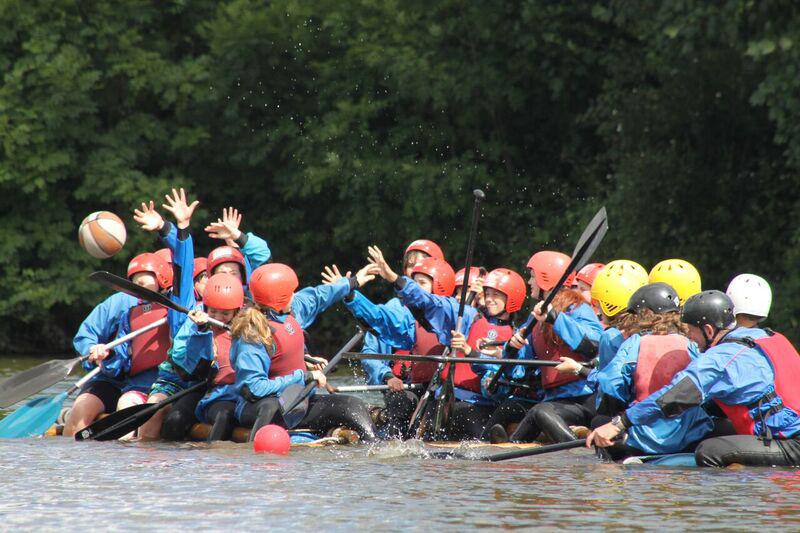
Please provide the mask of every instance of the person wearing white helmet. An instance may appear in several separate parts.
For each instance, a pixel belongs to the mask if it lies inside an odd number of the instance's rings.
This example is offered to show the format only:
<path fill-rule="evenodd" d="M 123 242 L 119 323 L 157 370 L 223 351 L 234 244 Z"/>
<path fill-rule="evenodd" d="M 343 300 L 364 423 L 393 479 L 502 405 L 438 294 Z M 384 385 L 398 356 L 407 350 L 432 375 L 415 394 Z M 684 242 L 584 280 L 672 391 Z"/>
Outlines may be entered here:
<path fill-rule="evenodd" d="M 745 273 L 737 275 L 729 284 L 726 293 L 734 303 L 734 313 L 738 327 L 752 328 L 767 318 L 771 306 L 772 294 L 769 283 L 760 276 Z"/>

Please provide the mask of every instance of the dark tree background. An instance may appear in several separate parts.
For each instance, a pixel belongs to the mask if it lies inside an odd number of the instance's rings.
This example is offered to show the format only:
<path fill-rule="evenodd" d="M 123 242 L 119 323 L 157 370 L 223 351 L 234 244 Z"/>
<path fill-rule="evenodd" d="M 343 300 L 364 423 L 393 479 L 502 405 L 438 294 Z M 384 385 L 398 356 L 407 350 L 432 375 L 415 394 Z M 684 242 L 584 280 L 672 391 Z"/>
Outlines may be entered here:
<path fill-rule="evenodd" d="M 87 280 L 87 273 L 100 268 L 122 273 L 132 255 L 156 247 L 153 238 L 136 229 L 130 214 L 139 201 L 162 198 L 171 186 L 182 185 L 203 202 L 194 224 L 199 254 L 213 247 L 201 228 L 225 206 L 234 205 L 245 213 L 244 227 L 268 239 L 276 260 L 296 266 L 304 284 L 318 283 L 321 266 L 334 262 L 353 271 L 363 263 L 366 245 L 376 243 L 397 261 L 406 242 L 422 236 L 438 240 L 456 269 L 462 260 L 473 187 L 485 188 L 488 199 L 482 219 L 477 259 L 488 267 L 505 265 L 521 271 L 529 254 L 545 246 L 570 251 L 583 225 L 600 205 L 607 205 L 611 229 L 596 259 L 632 258 L 649 267 L 663 258 L 685 257 L 700 269 L 705 288 L 724 288 L 735 274 L 746 271 L 766 276 L 776 293 L 770 324 L 797 339 L 800 281 L 794 270 L 800 258 L 800 20 L 796 1 L 591 2 L 420 0 L 133 1 L 52 2 L 4 0 L 0 5 L 0 344 L 3 352 L 65 350 L 81 318 L 107 293 Z M 92 260 L 77 244 L 76 230 L 84 215 L 101 208 L 124 216 L 130 235 L 126 248 L 111 261 Z M 319 351 L 330 350 L 350 335 L 347 313 L 331 312 L 313 330 Z M 389 296 L 385 286 L 370 288 L 375 297 Z"/>

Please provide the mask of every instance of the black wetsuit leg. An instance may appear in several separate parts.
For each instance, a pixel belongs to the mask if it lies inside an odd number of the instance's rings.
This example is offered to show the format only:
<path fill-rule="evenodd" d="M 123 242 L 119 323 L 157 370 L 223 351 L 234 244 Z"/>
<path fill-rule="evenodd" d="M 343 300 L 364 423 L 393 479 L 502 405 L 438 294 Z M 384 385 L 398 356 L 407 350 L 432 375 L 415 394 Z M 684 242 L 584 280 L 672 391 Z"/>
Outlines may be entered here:
<path fill-rule="evenodd" d="M 360 398 L 343 394 L 332 394 L 326 395 L 316 394 L 310 400 L 308 412 L 301 425 L 320 433 L 325 433 L 338 427 L 344 427 L 356 431 L 363 441 L 376 441 L 375 427 L 372 421 L 367 404 Z"/>
<path fill-rule="evenodd" d="M 542 431 L 554 442 L 558 443 L 576 439 L 575 435 L 568 426 L 575 425 L 588 425 L 595 413 L 594 408 L 594 395 L 543 402 L 536 405 L 527 413 L 517 429 L 511 437 L 513 442 L 532 442 Z"/>
<path fill-rule="evenodd" d="M 800 466 L 800 438 L 782 440 L 772 439 L 767 446 L 764 441 L 749 435 L 733 435 L 707 439 L 700 443 L 695 452 L 695 458 L 698 466 L 706 466 L 725 467 L 735 463 L 750 466 Z"/>
<path fill-rule="evenodd" d="M 521 422 L 530 408 L 532 403 L 510 399 L 505 401 L 495 408 L 491 415 L 486 423 L 486 428 L 481 436 L 481 440 L 491 440 L 489 433 L 492 427 L 496 425 L 502 426 L 505 432 L 510 424 L 517 424 Z"/>
<path fill-rule="evenodd" d="M 187 395 L 181 398 L 174 403 L 164 419 L 161 431 L 161 438 L 165 440 L 174 441 L 181 441 L 185 439 L 187 434 L 196 421 L 195 410 L 198 403 L 205 394 L 205 390 L 201 390 Z"/>
<path fill-rule="evenodd" d="M 230 440 L 235 426 L 235 409 L 236 403 L 231 401 L 216 401 L 209 406 L 207 416 L 212 426 L 206 442 L 211 442 L 221 440 Z"/>
<path fill-rule="evenodd" d="M 402 438 L 406 436 L 411 417 L 419 401 L 419 397 L 411 391 L 405 390 L 403 391 L 389 391 L 384 394 L 384 403 L 383 416 L 386 422 L 386 433 L 389 438 Z"/>
<path fill-rule="evenodd" d="M 258 430 L 262 427 L 269 424 L 274 424 L 287 427 L 280 412 L 280 404 L 277 396 L 269 396 L 254 402 L 247 402 L 243 408 L 240 416 L 239 421 L 243 426 L 252 428 L 249 441 L 253 440 Z"/>
<path fill-rule="evenodd" d="M 448 440 L 455 440 L 476 439 L 480 438 L 488 426 L 486 425 L 495 409 L 495 405 L 485 405 L 473 404 L 461 401 L 456 401 L 449 419 L 446 432 Z"/>

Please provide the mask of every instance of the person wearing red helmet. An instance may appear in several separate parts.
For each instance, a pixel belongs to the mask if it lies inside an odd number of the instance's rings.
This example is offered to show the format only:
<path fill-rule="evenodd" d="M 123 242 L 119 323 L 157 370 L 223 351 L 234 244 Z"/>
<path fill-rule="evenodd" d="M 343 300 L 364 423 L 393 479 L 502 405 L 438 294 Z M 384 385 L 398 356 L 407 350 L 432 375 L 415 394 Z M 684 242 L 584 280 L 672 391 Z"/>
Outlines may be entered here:
<path fill-rule="evenodd" d="M 405 250 L 403 260 L 403 271 L 405 276 L 411 276 L 411 270 L 417 262 L 424 258 L 431 257 L 444 261 L 445 257 L 443 252 L 439 245 L 430 240 L 424 239 L 419 239 L 410 243 Z"/>
<path fill-rule="evenodd" d="M 341 278 L 332 283 L 298 290 L 299 280 L 293 269 L 286 264 L 270 263 L 253 270 L 249 286 L 255 304 L 241 313 L 232 324 L 233 341 L 230 359 L 236 374 L 236 387 L 240 394 L 235 411 L 237 418 L 242 425 L 252 428 L 251 441 L 260 428 L 269 423 L 284 424 L 280 411 L 279 396 L 288 386 L 305 384 L 315 381 L 320 388 L 326 385 L 326 376 L 319 370 L 308 370 L 304 358 L 305 350 L 304 329 L 313 324 L 319 314 L 342 299 L 370 277 L 363 268 L 354 278 Z M 365 440 L 375 439 L 375 431 L 366 405 L 360 399 L 343 395 L 329 395 L 322 398 L 314 397 L 302 425 L 315 430 L 327 431 L 334 420 L 343 421 Z"/>
<path fill-rule="evenodd" d="M 202 302 L 204 289 L 208 280 L 207 265 L 207 258 L 202 257 L 194 259 L 193 277 L 195 296 L 198 303 Z"/>
<path fill-rule="evenodd" d="M 211 276 L 206 285 L 206 295 L 202 308 L 193 310 L 176 335 L 168 359 L 159 366 L 158 378 L 151 388 L 148 403 L 157 403 L 206 379 L 212 365 L 217 370 L 209 392 L 201 391 L 183 397 L 172 405 L 160 411 L 139 429 L 139 433 L 142 439 L 153 440 L 162 437 L 167 440 L 182 440 L 195 421 L 212 422 L 212 428 L 208 440 L 228 440 L 234 428 L 234 408 L 238 394 L 234 386 L 235 376 L 229 358 L 231 342 L 230 332 L 226 329 L 208 325 L 208 319 L 212 318 L 229 325 L 244 304 L 244 291 L 239 278 L 224 273 Z"/>
<path fill-rule="evenodd" d="M 100 414 L 142 403 L 157 375 L 157 367 L 166 357 L 173 337 L 185 319 L 185 315 L 148 302 L 136 301 L 134 305 L 123 311 L 117 318 L 114 326 L 117 338 L 166 317 L 167 323 L 140 335 L 110 351 L 103 345 L 97 345 L 84 365 L 88 370 L 100 364 L 102 372 L 83 389 L 65 420 L 65 434 L 71 436 L 78 430 L 88 425 Z M 128 268 L 128 278 L 139 286 L 164 293 L 179 304 L 190 308 L 196 305 L 192 288 L 193 244 L 189 229 L 192 214 L 198 202 L 188 203 L 183 189 L 173 190 L 164 207 L 175 216 L 176 225 L 166 222 L 156 210 L 152 201 L 134 211 L 134 219 L 147 231 L 158 231 L 174 256 L 173 266 L 155 253 L 140 254 L 131 261 Z"/>
<path fill-rule="evenodd" d="M 591 288 L 598 273 L 602 270 L 605 265 L 602 263 L 589 263 L 579 270 L 576 274 L 574 287 L 582 293 L 587 303 L 592 304 Z"/>
<path fill-rule="evenodd" d="M 508 344 L 519 351 L 517 356 L 522 359 L 540 359 L 558 361 L 569 358 L 579 362 L 590 361 L 597 353 L 598 344 L 603 328 L 595 313 L 579 291 L 571 288 L 575 275 L 570 275 L 548 309 L 542 309 L 542 300 L 534 308 L 533 316 L 537 322 L 524 339 L 519 333 L 514 334 Z M 512 435 L 511 440 L 521 442 L 533 441 L 543 430 L 554 442 L 561 442 L 571 433 L 567 425 L 587 425 L 595 413 L 593 389 L 583 375 L 560 373 L 552 367 L 544 367 L 539 371 L 543 390 L 543 402 L 534 406 L 526 414 Z M 569 255 L 553 251 L 542 251 L 534 254 L 529 260 L 531 295 L 536 299 L 543 300 L 555 287 L 570 262 Z M 514 367 L 511 376 L 515 381 L 528 379 L 528 373 L 523 367 Z M 492 437 L 497 441 L 504 441 L 508 438 L 500 431 Z"/>
<path fill-rule="evenodd" d="M 245 233 L 239 229 L 242 221 L 242 215 L 233 206 L 223 210 L 222 217 L 208 225 L 205 230 L 211 238 L 224 240 L 226 245 L 215 249 L 209 254 L 207 266 L 208 275 L 213 275 L 219 273 L 227 273 L 238 277 L 243 285 L 247 286 L 250 275 L 252 271 L 270 260 L 271 252 L 265 240 L 250 232 Z"/>
<path fill-rule="evenodd" d="M 465 308 L 460 330 L 456 331 L 459 300 L 450 296 L 453 291 L 425 291 L 426 280 L 399 276 L 391 270 L 377 247 L 371 247 L 370 256 L 375 266 L 375 272 L 395 286 L 400 300 L 413 311 L 418 309 L 442 345 L 449 345 L 458 356 L 479 356 L 478 345 L 481 340 L 508 340 L 513 332 L 511 324 L 512 315 L 520 310 L 525 297 L 525 282 L 520 275 L 508 269 L 495 269 L 487 275 L 484 284 L 486 303 L 483 314 L 471 307 Z M 468 438 L 480 436 L 484 429 L 485 422 L 494 410 L 493 401 L 482 394 L 481 377 L 489 365 L 455 365 L 453 380 L 457 402 L 447 429 L 449 438 Z M 420 261 L 413 269 L 422 273 L 435 272 L 436 260 L 430 259 L 430 265 Z"/>
<path fill-rule="evenodd" d="M 467 282 L 469 285 L 469 291 L 475 295 L 471 302 L 472 306 L 481 309 L 484 304 L 483 282 L 487 272 L 483 267 L 471 267 Z M 465 269 L 463 268 L 456 272 L 455 277 L 455 288 L 453 296 L 457 297 L 460 295 L 462 287 L 465 281 Z"/>

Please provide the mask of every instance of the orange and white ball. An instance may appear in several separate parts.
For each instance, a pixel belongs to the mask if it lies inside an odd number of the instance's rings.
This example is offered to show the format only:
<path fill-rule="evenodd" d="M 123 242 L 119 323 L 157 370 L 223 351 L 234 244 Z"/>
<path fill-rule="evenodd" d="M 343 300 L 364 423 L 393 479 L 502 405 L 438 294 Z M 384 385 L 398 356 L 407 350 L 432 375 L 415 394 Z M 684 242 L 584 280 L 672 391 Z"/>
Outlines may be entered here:
<path fill-rule="evenodd" d="M 121 250 L 125 243 L 127 235 L 124 223 L 116 214 L 106 211 L 98 211 L 87 216 L 82 222 L 79 229 L 79 241 L 82 247 L 92 256 L 100 259 L 109 258 Z"/>

